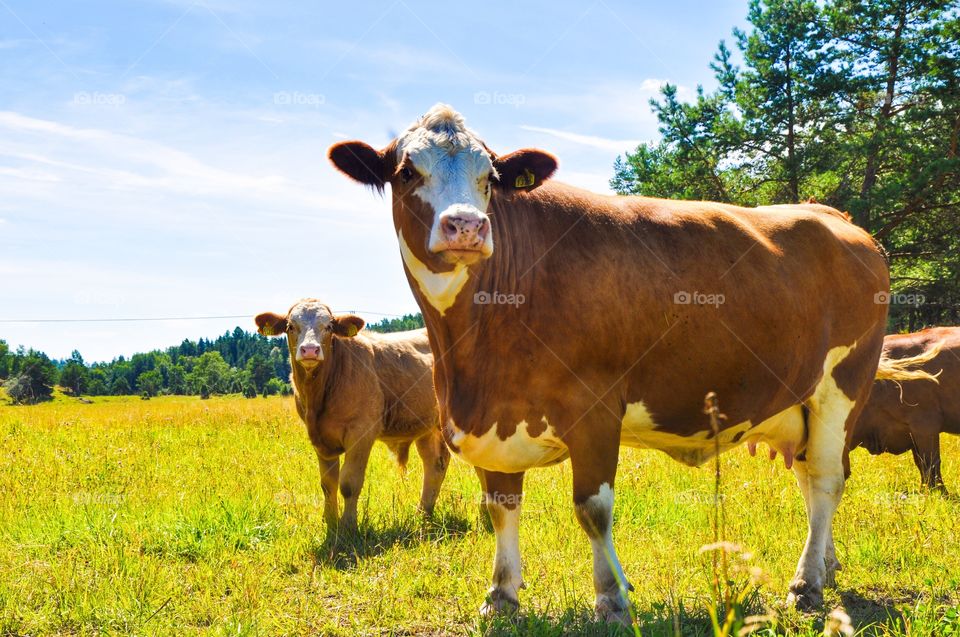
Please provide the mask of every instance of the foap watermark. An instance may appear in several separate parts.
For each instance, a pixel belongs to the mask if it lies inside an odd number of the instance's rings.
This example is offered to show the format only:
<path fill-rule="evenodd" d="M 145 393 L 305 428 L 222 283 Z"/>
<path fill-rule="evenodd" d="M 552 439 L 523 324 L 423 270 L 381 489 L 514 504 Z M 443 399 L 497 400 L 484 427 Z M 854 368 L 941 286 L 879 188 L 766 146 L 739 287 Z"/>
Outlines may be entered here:
<path fill-rule="evenodd" d="M 480 503 L 487 505 L 495 504 L 512 509 L 521 505 L 523 500 L 523 494 L 483 493 L 480 496 Z"/>
<path fill-rule="evenodd" d="M 874 295 L 874 301 L 876 304 L 917 307 L 926 304 L 926 298 L 923 294 L 917 293 L 901 293 L 879 292 Z"/>
<path fill-rule="evenodd" d="M 73 296 L 74 302 L 79 305 L 102 306 L 120 307 L 126 304 L 126 299 L 121 295 L 100 290 L 87 289 L 76 291 Z"/>
<path fill-rule="evenodd" d="M 485 291 L 481 291 L 474 294 L 473 300 L 475 305 L 510 305 L 516 308 L 525 303 L 525 297 L 523 294 L 503 293 L 496 291 L 489 292 Z"/>
<path fill-rule="evenodd" d="M 716 308 L 725 303 L 725 296 L 721 293 L 706 293 L 698 291 L 677 291 L 673 297 L 673 302 L 678 305 L 712 306 Z"/>
<path fill-rule="evenodd" d="M 81 91 L 74 94 L 73 99 L 73 104 L 80 106 L 99 106 L 118 107 L 123 105 L 126 101 L 126 96 L 121 93 L 108 93 Z"/>
<path fill-rule="evenodd" d="M 713 493 L 709 493 L 693 490 L 686 490 L 675 494 L 674 501 L 676 504 L 712 506 L 715 501 L 715 497 Z M 725 494 L 718 494 L 718 498 L 721 502 L 726 498 Z"/>
<path fill-rule="evenodd" d="M 321 508 L 324 504 L 323 499 L 319 496 L 311 494 L 299 494 L 285 490 L 275 493 L 273 497 L 274 503 L 280 506 L 315 508 Z"/>
<path fill-rule="evenodd" d="M 479 91 L 474 94 L 474 103 L 478 105 L 511 106 L 517 109 L 526 102 L 526 96 L 521 93 L 508 93 L 497 91 Z"/>
<path fill-rule="evenodd" d="M 273 101 L 275 105 L 282 106 L 304 106 L 318 108 L 326 103 L 326 99 L 323 94 L 294 91 L 280 91 L 273 94 Z"/>
<path fill-rule="evenodd" d="M 107 506 L 121 506 L 126 500 L 126 496 L 122 494 L 112 493 L 96 493 L 83 491 L 73 493 L 71 499 L 75 505 L 82 506 L 92 506 L 96 505 Z"/>

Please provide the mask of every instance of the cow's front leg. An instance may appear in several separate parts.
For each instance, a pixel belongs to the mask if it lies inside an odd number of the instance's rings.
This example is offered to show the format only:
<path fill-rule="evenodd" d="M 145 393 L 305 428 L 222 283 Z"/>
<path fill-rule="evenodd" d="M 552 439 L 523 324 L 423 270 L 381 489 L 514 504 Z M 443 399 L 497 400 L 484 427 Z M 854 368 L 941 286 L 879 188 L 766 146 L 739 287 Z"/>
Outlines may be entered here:
<path fill-rule="evenodd" d="M 618 462 L 619 442 L 619 428 L 602 436 L 596 430 L 593 435 L 569 443 L 573 477 L 573 496 L 576 518 L 590 539 L 593 556 L 593 576 L 595 591 L 595 611 L 598 617 L 605 621 L 628 625 L 632 623 L 627 592 L 633 588 L 626 579 L 613 543 L 612 532 L 614 493 L 614 481 Z"/>
<path fill-rule="evenodd" d="M 324 519 L 330 531 L 338 526 L 339 510 L 338 496 L 340 463 L 339 457 L 327 458 L 322 457 L 317 449 L 321 478 L 321 486 L 324 498 Z"/>
<path fill-rule="evenodd" d="M 505 612 L 515 612 L 519 607 L 518 590 L 523 587 L 519 541 L 519 526 L 524 473 L 509 474 L 479 470 L 484 488 L 484 501 L 493 526 L 496 538 L 496 550 L 491 588 L 489 589 L 486 601 L 481 608 L 481 614 L 488 616 Z"/>
<path fill-rule="evenodd" d="M 340 527 L 347 532 L 353 532 L 357 530 L 358 520 L 358 503 L 360 494 L 365 478 L 365 473 L 370 454 L 376 438 L 371 435 L 359 438 L 347 447 L 340 475 L 339 490 L 344 500 L 343 514 L 340 521 Z"/>

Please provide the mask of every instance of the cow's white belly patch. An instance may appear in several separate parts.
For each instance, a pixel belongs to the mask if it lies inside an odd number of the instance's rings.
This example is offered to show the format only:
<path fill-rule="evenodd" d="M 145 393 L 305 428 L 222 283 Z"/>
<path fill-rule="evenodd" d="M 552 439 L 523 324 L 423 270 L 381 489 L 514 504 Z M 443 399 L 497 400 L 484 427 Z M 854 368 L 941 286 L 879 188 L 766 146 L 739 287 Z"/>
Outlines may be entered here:
<path fill-rule="evenodd" d="M 528 434 L 526 421 L 520 421 L 514 434 L 502 441 L 498 436 L 496 424 L 482 436 L 478 437 L 464 432 L 451 423 L 453 434 L 451 441 L 460 449 L 460 455 L 469 463 L 491 471 L 513 473 L 562 461 L 569 456 L 566 447 L 549 424 L 541 436 L 533 437 Z M 717 442 L 706 428 L 689 436 L 682 436 L 657 429 L 657 424 L 642 400 L 628 404 L 622 422 L 620 445 L 660 450 L 679 461 L 692 466 L 700 465 L 716 455 Z M 718 436 L 720 453 L 747 442 L 753 449 L 759 441 L 783 455 L 789 462 L 807 446 L 808 433 L 802 405 L 798 403 L 755 425 L 749 420 L 725 428 Z M 808 402 L 816 412 L 819 402 L 840 402 L 849 411 L 853 402 L 846 398 L 833 377 L 833 371 L 850 353 L 852 346 L 842 346 L 829 350 L 823 364 L 823 375 Z"/>
<path fill-rule="evenodd" d="M 452 436 L 451 441 L 460 451 L 460 456 L 472 465 L 491 471 L 510 473 L 522 472 L 532 468 L 545 466 L 559 462 L 567 458 L 568 454 L 566 447 L 560 439 L 556 437 L 553 428 L 548 423 L 546 430 L 535 438 L 528 433 L 528 423 L 522 420 L 517 426 L 515 432 L 504 440 L 498 436 L 496 423 L 485 433 L 479 437 L 463 432 L 451 423 Z"/>
<path fill-rule="evenodd" d="M 632 447 L 657 449 L 686 464 L 697 466 L 712 458 L 716 454 L 717 444 L 708 430 L 702 430 L 690 436 L 680 436 L 659 430 L 652 416 L 642 401 L 628 404 L 622 425 L 621 444 Z M 720 431 L 718 449 L 722 452 L 746 442 L 754 448 L 759 441 L 783 455 L 789 465 L 795 456 L 806 447 L 808 433 L 801 404 L 796 404 L 755 425 L 749 419 Z M 823 364 L 823 375 L 811 400 L 817 401 L 819 395 L 825 391 L 833 395 L 842 393 L 833 377 L 833 371 L 847 356 L 852 348 L 848 346 L 839 346 L 828 351 Z"/>

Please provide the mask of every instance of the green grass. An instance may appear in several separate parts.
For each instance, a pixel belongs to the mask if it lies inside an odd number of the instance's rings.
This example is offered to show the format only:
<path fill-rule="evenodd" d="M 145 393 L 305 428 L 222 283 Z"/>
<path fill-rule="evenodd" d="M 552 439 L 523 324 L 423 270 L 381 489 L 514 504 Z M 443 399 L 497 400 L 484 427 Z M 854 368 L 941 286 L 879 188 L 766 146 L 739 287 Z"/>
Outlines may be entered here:
<path fill-rule="evenodd" d="M 522 594 L 522 615 L 515 621 L 482 622 L 477 613 L 490 577 L 494 540 L 480 519 L 478 484 L 470 467 L 454 462 L 435 519 L 425 524 L 414 514 L 422 474 L 415 458 L 403 479 L 384 448 L 376 449 L 361 500 L 361 533 L 351 540 L 327 541 L 315 457 L 289 399 L 193 398 L 97 399 L 92 405 L 62 398 L 34 407 L 0 406 L 0 634 L 171 634 L 256 635 L 297 634 L 616 634 L 616 629 L 591 621 L 592 588 L 589 544 L 572 515 L 569 465 L 528 473 L 521 537 L 527 588 Z M 827 608 L 844 607 L 863 634 L 960 635 L 960 502 L 915 492 L 919 477 L 908 456 L 874 458 L 859 450 L 836 523 L 837 550 L 845 567 L 827 598 Z M 699 547 L 711 542 L 712 470 L 683 467 L 658 452 L 623 450 L 617 488 L 615 538 L 627 574 L 636 589 L 633 595 L 641 634 L 710 634 L 711 560 Z M 782 467 L 738 450 L 723 456 L 727 538 L 753 553 L 749 564 L 762 570 L 763 585 L 747 599 L 747 612 L 772 618 L 757 634 L 822 634 L 823 616 L 803 616 L 785 609 L 782 602 L 805 536 L 805 515 L 791 474 Z M 944 437 L 945 481 L 960 491 L 960 440 Z"/>

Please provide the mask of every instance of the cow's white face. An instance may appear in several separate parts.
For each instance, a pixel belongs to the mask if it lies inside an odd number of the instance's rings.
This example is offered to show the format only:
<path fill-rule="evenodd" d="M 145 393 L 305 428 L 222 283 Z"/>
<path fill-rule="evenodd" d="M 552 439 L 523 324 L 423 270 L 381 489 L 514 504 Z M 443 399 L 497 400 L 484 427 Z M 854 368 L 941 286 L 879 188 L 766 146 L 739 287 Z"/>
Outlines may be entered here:
<path fill-rule="evenodd" d="M 359 317 L 350 314 L 334 316 L 327 305 L 314 299 L 303 299 L 292 306 L 286 316 L 269 312 L 258 315 L 255 319 L 260 333 L 267 336 L 275 336 L 285 333 L 292 361 L 308 369 L 312 369 L 329 357 L 333 336 L 344 338 L 354 337 L 363 327 L 365 322 Z"/>
<path fill-rule="evenodd" d="M 490 257 L 495 246 L 488 210 L 492 198 L 537 188 L 556 171 L 557 161 L 544 151 L 523 149 L 504 155 L 493 154 L 475 133 L 466 128 L 463 117 L 448 105 L 438 103 L 380 152 L 360 141 L 344 141 L 331 147 L 328 155 L 336 167 L 352 179 L 382 191 L 389 182 L 393 192 L 393 215 L 402 253 L 408 269 L 443 274 L 474 264 Z M 427 282 L 420 287 L 453 289 L 445 283 Z"/>
<path fill-rule="evenodd" d="M 401 182 L 410 185 L 410 193 L 431 209 L 432 215 L 426 249 L 431 253 L 442 255 L 448 262 L 471 262 L 490 256 L 493 251 L 493 237 L 487 212 L 493 182 L 497 177 L 491 156 L 478 137 L 465 127 L 462 117 L 447 105 L 436 106 L 398 137 L 395 150 L 397 170 Z"/>

